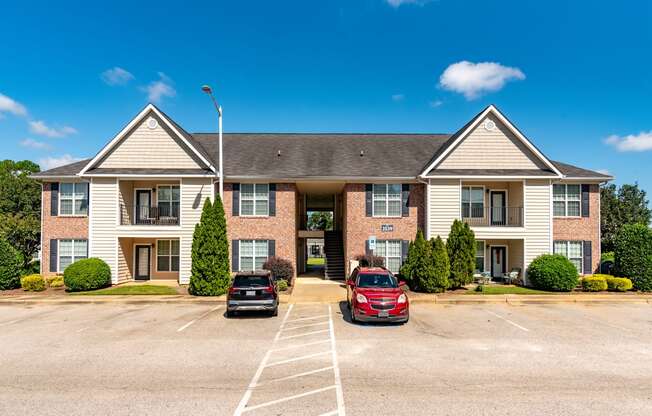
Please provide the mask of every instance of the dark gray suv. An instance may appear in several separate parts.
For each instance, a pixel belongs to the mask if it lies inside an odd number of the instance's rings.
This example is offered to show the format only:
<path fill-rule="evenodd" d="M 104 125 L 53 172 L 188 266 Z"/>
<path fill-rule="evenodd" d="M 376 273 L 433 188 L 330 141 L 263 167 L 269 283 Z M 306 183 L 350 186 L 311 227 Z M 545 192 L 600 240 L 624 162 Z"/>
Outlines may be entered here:
<path fill-rule="evenodd" d="M 226 314 L 228 318 L 240 311 L 264 311 L 273 316 L 278 316 L 278 295 L 277 290 L 270 272 L 264 271 L 244 272 L 240 272 L 236 274 L 227 295 L 227 309 Z"/>

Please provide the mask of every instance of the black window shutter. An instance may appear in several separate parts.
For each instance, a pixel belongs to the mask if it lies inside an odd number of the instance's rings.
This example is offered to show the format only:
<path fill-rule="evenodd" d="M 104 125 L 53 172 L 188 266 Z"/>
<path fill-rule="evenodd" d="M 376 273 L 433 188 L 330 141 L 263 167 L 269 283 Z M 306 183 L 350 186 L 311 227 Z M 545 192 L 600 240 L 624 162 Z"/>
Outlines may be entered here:
<path fill-rule="evenodd" d="M 401 245 L 402 249 L 401 250 L 402 264 L 406 261 L 408 254 L 410 240 L 402 240 Z"/>
<path fill-rule="evenodd" d="M 366 184 L 365 187 L 365 196 L 366 212 L 366 216 L 369 217 L 373 216 L 373 185 L 371 184 Z"/>
<path fill-rule="evenodd" d="M 268 240 L 268 257 L 271 257 L 276 255 L 275 252 L 275 240 Z"/>
<path fill-rule="evenodd" d="M 58 240 L 54 239 L 50 239 L 50 260 L 49 258 L 50 265 L 50 272 L 57 272 L 58 258 Z"/>
<path fill-rule="evenodd" d="M 592 267 L 592 241 L 588 240 L 583 241 L 583 268 L 584 274 L 593 274 Z"/>
<path fill-rule="evenodd" d="M 231 186 L 233 187 L 232 194 L 232 216 L 239 216 L 239 203 L 240 185 L 239 183 L 235 183 Z"/>
<path fill-rule="evenodd" d="M 269 216 L 275 216 L 276 214 L 276 184 L 269 184 L 269 193 L 268 197 L 269 203 Z"/>
<path fill-rule="evenodd" d="M 408 217 L 409 215 L 409 200 L 410 188 L 410 184 L 402 184 L 402 216 L 404 217 Z"/>
<path fill-rule="evenodd" d="M 51 183 L 50 187 L 51 191 L 51 216 L 58 216 L 58 211 L 59 189 L 59 183 L 57 182 L 53 182 L 55 183 Z"/>
<path fill-rule="evenodd" d="M 232 240 L 232 271 L 236 272 L 239 271 L 239 240 Z"/>
<path fill-rule="evenodd" d="M 582 184 L 581 187 L 581 213 L 582 217 L 589 217 L 590 215 L 590 185 L 586 184 Z"/>

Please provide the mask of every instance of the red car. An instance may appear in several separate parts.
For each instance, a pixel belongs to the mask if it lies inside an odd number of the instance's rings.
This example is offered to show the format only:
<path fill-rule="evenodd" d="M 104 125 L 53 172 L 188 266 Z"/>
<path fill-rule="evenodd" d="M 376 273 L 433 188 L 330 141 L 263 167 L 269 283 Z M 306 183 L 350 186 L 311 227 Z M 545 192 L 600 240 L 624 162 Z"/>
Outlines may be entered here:
<path fill-rule="evenodd" d="M 406 323 L 409 319 L 409 301 L 403 289 L 404 282 L 399 282 L 395 276 L 387 269 L 380 267 L 357 267 L 347 281 L 347 300 L 353 322 L 393 322 Z"/>

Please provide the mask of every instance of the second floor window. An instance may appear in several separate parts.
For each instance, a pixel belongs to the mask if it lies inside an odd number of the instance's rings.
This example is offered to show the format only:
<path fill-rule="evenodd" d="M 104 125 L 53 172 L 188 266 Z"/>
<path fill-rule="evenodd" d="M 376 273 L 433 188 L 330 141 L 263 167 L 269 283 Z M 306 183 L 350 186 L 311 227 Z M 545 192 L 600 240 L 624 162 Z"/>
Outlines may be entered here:
<path fill-rule="evenodd" d="M 265 216 L 269 215 L 269 184 L 240 184 L 240 216 Z"/>
<path fill-rule="evenodd" d="M 578 184 L 555 184 L 553 187 L 553 213 L 555 217 L 579 217 L 581 213 L 581 186 Z"/>
<path fill-rule="evenodd" d="M 160 217 L 172 217 L 179 218 L 180 194 L 180 187 L 172 185 L 162 185 L 158 187 L 158 194 L 157 198 L 159 214 Z"/>
<path fill-rule="evenodd" d="M 462 186 L 461 204 L 462 218 L 484 218 L 484 187 Z"/>
<path fill-rule="evenodd" d="M 373 217 L 400 217 L 402 213 L 402 184 L 373 184 Z"/>
<path fill-rule="evenodd" d="M 59 215 L 82 216 L 88 215 L 88 183 L 61 183 L 59 191 Z"/>

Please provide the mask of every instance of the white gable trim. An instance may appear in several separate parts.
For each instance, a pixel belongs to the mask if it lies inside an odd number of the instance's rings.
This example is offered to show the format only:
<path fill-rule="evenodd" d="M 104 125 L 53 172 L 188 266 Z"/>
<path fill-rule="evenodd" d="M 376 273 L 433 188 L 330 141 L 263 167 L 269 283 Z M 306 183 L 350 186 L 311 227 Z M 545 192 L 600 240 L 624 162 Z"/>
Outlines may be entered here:
<path fill-rule="evenodd" d="M 475 119 L 462 133 L 455 141 L 451 144 L 421 173 L 420 177 L 427 177 L 427 174 L 455 149 L 459 143 L 465 139 L 489 113 L 493 114 L 531 151 L 547 166 L 560 177 L 564 175 L 557 169 L 553 163 L 549 160 L 504 116 L 494 105 L 490 105 L 481 113 Z"/>
<path fill-rule="evenodd" d="M 80 172 L 78 175 L 80 176 L 84 175 L 87 171 L 100 161 L 109 151 L 117 145 L 132 128 L 142 121 L 147 114 L 151 111 L 155 113 L 178 138 L 207 166 L 214 172 L 217 174 L 215 167 L 183 136 L 154 105 L 150 103 L 106 145 L 101 150 Z"/>

